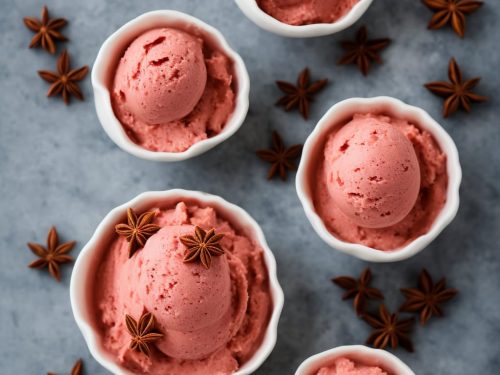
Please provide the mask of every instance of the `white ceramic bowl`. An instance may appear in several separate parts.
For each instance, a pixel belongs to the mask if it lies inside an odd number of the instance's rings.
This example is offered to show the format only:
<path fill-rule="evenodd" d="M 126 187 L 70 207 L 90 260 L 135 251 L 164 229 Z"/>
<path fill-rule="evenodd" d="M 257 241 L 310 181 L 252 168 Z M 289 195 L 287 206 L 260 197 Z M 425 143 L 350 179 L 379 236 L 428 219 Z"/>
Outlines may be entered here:
<path fill-rule="evenodd" d="M 459 206 L 459 190 L 462 174 L 456 145 L 448 134 L 429 114 L 420 108 L 408 105 L 399 100 L 389 97 L 375 97 L 373 98 L 355 98 L 344 100 L 331 107 L 318 123 L 313 131 L 306 140 L 296 178 L 296 185 L 297 193 L 305 211 L 307 217 L 318 235 L 329 245 L 333 248 L 361 259 L 374 262 L 392 262 L 406 259 L 418 253 L 436 238 L 439 234 L 455 217 Z M 326 135 L 335 127 L 356 113 L 370 113 L 385 113 L 394 117 L 406 119 L 431 133 L 447 157 L 448 186 L 446 203 L 427 233 L 415 239 L 402 248 L 391 251 L 381 251 L 359 244 L 342 241 L 329 232 L 320 216 L 315 211 L 312 197 L 312 193 L 307 176 L 310 168 L 314 167 L 315 156 L 322 150 Z"/>
<path fill-rule="evenodd" d="M 168 162 L 185 160 L 204 153 L 230 137 L 240 128 L 248 112 L 250 81 L 245 65 L 241 57 L 228 44 L 224 37 L 218 30 L 196 18 L 180 12 L 168 10 L 160 10 L 146 13 L 128 22 L 106 39 L 99 51 L 92 70 L 92 81 L 96 111 L 101 124 L 108 135 L 120 148 L 129 153 L 140 158 L 150 160 Z M 234 111 L 219 134 L 194 144 L 188 149 L 182 152 L 157 152 L 144 149 L 130 140 L 112 109 L 110 94 L 110 89 L 118 61 L 129 44 L 137 37 L 146 31 L 155 28 L 175 25 L 180 23 L 191 25 L 208 35 L 213 37 L 218 46 L 232 60 L 237 83 L 237 93 Z"/>
<path fill-rule="evenodd" d="M 263 11 L 258 5 L 256 0 L 235 0 L 236 3 L 248 18 L 260 27 L 266 30 L 282 36 L 289 37 L 298 38 L 315 37 L 334 34 L 349 27 L 357 21 L 366 11 L 371 4 L 373 0 L 361 0 L 344 16 L 338 20 L 332 23 L 321 23 L 297 26 L 286 24 L 276 19 Z"/>
<path fill-rule="evenodd" d="M 270 288 L 273 304 L 273 310 L 262 344 L 250 360 L 245 363 L 234 375 L 248 375 L 255 371 L 266 359 L 274 348 L 277 337 L 277 327 L 284 301 L 284 295 L 277 278 L 276 263 L 274 256 L 268 246 L 261 228 L 251 216 L 241 208 L 219 197 L 205 193 L 178 189 L 174 190 L 146 192 L 119 206 L 110 211 L 98 226 L 92 237 L 82 250 L 77 259 L 72 273 L 70 289 L 71 304 L 75 320 L 82 333 L 92 355 L 102 366 L 116 375 L 133 375 L 129 371 L 125 370 L 116 363 L 113 356 L 101 348 L 99 337 L 92 324 L 94 317 L 87 307 L 89 281 L 93 278 L 96 265 L 106 247 L 101 245 L 109 240 L 109 236 L 114 234 L 114 225 L 125 217 L 127 208 L 132 207 L 138 211 L 142 211 L 154 207 L 168 207 L 183 199 L 211 206 L 223 214 L 226 219 L 237 226 L 239 230 L 257 241 L 264 251 L 264 260 L 268 271 Z"/>
<path fill-rule="evenodd" d="M 356 360 L 368 365 L 378 365 L 389 372 L 394 375 L 416 375 L 413 371 L 396 356 L 384 350 L 370 348 L 362 345 L 350 345 L 337 347 L 320 353 L 310 357 L 303 362 L 296 371 L 295 375 L 314 375 L 321 367 L 330 365 L 336 358 L 345 357 Z"/>

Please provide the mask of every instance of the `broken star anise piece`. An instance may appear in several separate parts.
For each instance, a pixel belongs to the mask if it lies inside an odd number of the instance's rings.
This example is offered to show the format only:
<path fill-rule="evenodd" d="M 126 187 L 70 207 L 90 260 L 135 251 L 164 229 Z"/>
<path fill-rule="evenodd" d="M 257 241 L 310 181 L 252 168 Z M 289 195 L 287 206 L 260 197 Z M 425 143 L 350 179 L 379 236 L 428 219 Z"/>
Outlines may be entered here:
<path fill-rule="evenodd" d="M 144 312 L 141 316 L 138 322 L 130 315 L 126 314 L 125 319 L 127 329 L 132 338 L 129 347 L 132 350 L 138 351 L 149 357 L 151 353 L 151 349 L 150 347 L 151 343 L 163 337 L 163 334 L 155 332 L 155 320 L 154 315 L 148 312 Z"/>
<path fill-rule="evenodd" d="M 369 286 L 372 278 L 372 274 L 370 269 L 366 268 L 362 273 L 359 279 L 347 276 L 341 276 L 332 279 L 332 282 L 346 290 L 342 297 L 344 299 L 354 298 L 353 305 L 358 316 L 360 316 L 364 313 L 366 301 L 368 299 L 384 299 L 384 297 L 380 290 Z"/>
<path fill-rule="evenodd" d="M 427 270 L 423 269 L 420 274 L 417 288 L 405 288 L 400 290 L 406 298 L 404 304 L 400 307 L 400 311 L 411 312 L 420 312 L 420 322 L 424 326 L 433 315 L 441 317 L 443 314 L 440 304 L 453 298 L 458 292 L 456 289 L 446 288 L 446 281 L 443 277 L 438 283 L 434 284 L 432 279 Z"/>
<path fill-rule="evenodd" d="M 369 71 L 371 62 L 383 63 L 379 53 L 379 52 L 387 47 L 392 41 L 388 38 L 369 40 L 368 39 L 367 27 L 363 26 L 357 32 L 355 41 L 341 41 L 341 45 L 346 51 L 343 57 L 338 62 L 339 65 L 356 64 L 365 77 Z"/>
<path fill-rule="evenodd" d="M 298 144 L 292 146 L 288 148 L 286 148 L 282 139 L 278 132 L 273 131 L 272 138 L 272 149 L 265 149 L 257 150 L 257 155 L 263 160 L 272 164 L 272 165 L 268 173 L 268 179 L 271 179 L 278 173 L 281 179 L 285 182 L 288 170 L 295 170 L 296 166 L 294 160 L 300 155 L 303 146 Z"/>
<path fill-rule="evenodd" d="M 40 258 L 28 265 L 31 268 L 35 268 L 39 269 L 47 267 L 50 274 L 58 281 L 60 281 L 60 264 L 67 263 L 73 261 L 73 258 L 67 254 L 74 246 L 76 242 L 72 241 L 61 244 L 59 242 L 57 231 L 55 227 L 53 227 L 48 231 L 47 242 L 47 246 L 43 247 L 42 245 L 31 242 L 27 244 L 30 250 Z"/>
<path fill-rule="evenodd" d="M 125 236 L 129 244 L 129 259 L 133 256 L 138 249 L 144 247 L 147 240 L 160 229 L 160 225 L 152 224 L 156 213 L 153 211 L 144 212 L 138 217 L 132 208 L 128 208 L 127 213 L 127 224 L 123 223 L 117 224 L 115 227 L 115 231 L 120 235 Z"/>
<path fill-rule="evenodd" d="M 446 98 L 443 107 L 443 113 L 444 117 L 448 117 L 457 111 L 461 106 L 465 111 L 470 112 L 472 102 L 485 102 L 488 98 L 475 93 L 471 90 L 480 82 L 480 77 L 473 78 L 465 81 L 463 79 L 462 73 L 455 59 L 452 58 L 449 63 L 448 74 L 450 82 L 442 81 L 436 81 L 428 83 L 424 85 L 428 90 L 437 95 Z"/>
<path fill-rule="evenodd" d="M 65 104 L 69 104 L 71 95 L 83 101 L 83 95 L 77 83 L 79 81 L 85 78 L 88 72 L 88 67 L 84 66 L 76 69 L 70 69 L 70 57 L 66 50 L 64 50 L 59 57 L 57 61 L 57 72 L 43 70 L 37 71 L 40 77 L 51 84 L 47 93 L 48 98 L 49 97 L 61 94 Z"/>
<path fill-rule="evenodd" d="M 465 34 L 466 24 L 466 15 L 474 12 L 483 5 L 483 1 L 465 0 L 423 0 L 424 4 L 435 12 L 428 25 L 428 29 L 439 29 L 450 23 L 456 34 L 463 38 Z"/>
<path fill-rule="evenodd" d="M 81 375 L 82 373 L 83 367 L 83 363 L 82 359 L 79 359 L 74 365 L 70 373 L 70 375 Z M 46 375 L 56 375 L 56 374 L 51 372 Z"/>
<path fill-rule="evenodd" d="M 219 242 L 225 236 L 222 234 L 216 234 L 214 229 L 209 230 L 208 232 L 197 226 L 195 226 L 194 235 L 188 235 L 180 237 L 180 241 L 188 248 L 188 250 L 184 258 L 184 262 L 194 262 L 199 260 L 206 269 L 210 268 L 212 260 L 211 256 L 220 256 L 225 253 Z"/>
<path fill-rule="evenodd" d="M 313 96 L 324 88 L 329 80 L 323 79 L 310 83 L 310 72 L 308 68 L 305 68 L 300 74 L 297 80 L 297 85 L 283 81 L 275 81 L 280 90 L 284 92 L 286 95 L 279 99 L 275 105 L 284 106 L 286 111 L 289 111 L 297 106 L 302 115 L 304 119 L 308 119 L 310 103 L 313 99 Z"/>
<path fill-rule="evenodd" d="M 23 19 L 24 23 L 28 28 L 36 33 L 30 43 L 29 48 L 40 46 L 53 55 L 56 51 L 55 41 L 67 41 L 68 39 L 57 30 L 67 25 L 67 21 L 64 18 L 50 19 L 47 6 L 43 6 L 41 13 L 41 20 L 34 17 L 26 17 Z"/>
<path fill-rule="evenodd" d="M 363 319 L 374 329 L 372 333 L 367 339 L 366 343 L 380 349 L 384 349 L 390 345 L 394 349 L 400 345 L 408 351 L 413 352 L 413 345 L 409 336 L 414 324 L 414 318 L 404 319 L 400 319 L 397 313 L 390 314 L 384 304 L 379 305 L 379 316 L 368 314 L 363 315 Z"/>

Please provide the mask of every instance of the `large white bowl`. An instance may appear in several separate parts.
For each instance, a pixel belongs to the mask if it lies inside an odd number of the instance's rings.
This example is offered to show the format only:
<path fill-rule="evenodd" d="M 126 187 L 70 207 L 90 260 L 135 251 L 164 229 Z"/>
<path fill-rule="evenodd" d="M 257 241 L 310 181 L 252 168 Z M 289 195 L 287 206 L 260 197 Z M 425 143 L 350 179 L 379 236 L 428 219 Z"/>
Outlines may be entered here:
<path fill-rule="evenodd" d="M 457 148 L 451 137 L 429 114 L 420 108 L 408 105 L 397 99 L 389 97 L 376 97 L 372 98 L 354 98 L 341 101 L 328 110 L 318 123 L 313 131 L 306 140 L 296 178 L 296 185 L 297 193 L 302 204 L 307 217 L 318 235 L 329 245 L 333 248 L 361 259 L 374 262 L 391 262 L 403 260 L 413 256 L 429 245 L 455 217 L 459 206 L 459 189 L 462 175 Z M 406 119 L 431 133 L 447 157 L 447 170 L 448 176 L 447 199 L 444 206 L 427 233 L 415 239 L 402 248 L 391 251 L 383 251 L 374 249 L 361 244 L 346 242 L 339 239 L 329 232 L 322 219 L 315 211 L 308 176 L 310 169 L 315 167 L 315 159 L 323 149 L 325 138 L 333 128 L 350 118 L 357 113 L 384 113 L 399 118 Z"/>
<path fill-rule="evenodd" d="M 332 23 L 320 23 L 296 26 L 284 23 L 276 19 L 263 11 L 258 5 L 256 0 L 235 0 L 236 3 L 248 18 L 260 27 L 266 30 L 282 36 L 296 38 L 315 37 L 334 34 L 343 30 L 349 27 L 357 21 L 366 11 L 371 4 L 373 0 L 360 0 L 348 13 L 338 20 Z"/>
<path fill-rule="evenodd" d="M 92 311 L 87 308 L 90 281 L 94 278 L 96 264 L 106 249 L 102 244 L 108 243 L 110 236 L 114 235 L 114 226 L 125 217 L 127 208 L 131 207 L 138 211 L 142 211 L 155 207 L 168 207 L 181 200 L 185 200 L 213 207 L 219 212 L 241 232 L 251 238 L 256 240 L 263 250 L 265 263 L 268 271 L 269 282 L 273 305 L 273 311 L 262 343 L 251 359 L 246 362 L 234 375 L 248 375 L 255 371 L 266 359 L 274 348 L 277 337 L 277 326 L 284 302 L 284 295 L 277 278 L 276 262 L 272 252 L 268 246 L 261 228 L 251 216 L 241 208 L 217 196 L 201 192 L 176 189 L 164 191 L 146 192 L 119 206 L 110 211 L 98 226 L 92 237 L 82 250 L 77 259 L 72 273 L 70 289 L 71 304 L 75 320 L 82 333 L 92 355 L 103 367 L 117 375 L 132 375 L 132 373 L 124 369 L 115 362 L 111 354 L 103 350 L 100 344 L 99 335 L 94 328 Z"/>
<path fill-rule="evenodd" d="M 362 345 L 350 345 L 337 347 L 320 353 L 310 357 L 303 362 L 296 371 L 295 375 L 314 375 L 321 367 L 331 365 L 335 359 L 342 357 L 346 357 L 364 364 L 378 366 L 394 375 L 416 375 L 413 371 L 396 356 L 384 350 L 370 348 Z"/>
<path fill-rule="evenodd" d="M 241 57 L 228 44 L 224 37 L 218 30 L 196 18 L 181 12 L 169 10 L 159 10 L 146 13 L 128 22 L 106 39 L 99 51 L 92 70 L 92 81 L 96 111 L 101 124 L 107 134 L 120 148 L 129 153 L 140 158 L 150 160 L 168 162 L 185 160 L 206 152 L 230 137 L 240 128 L 248 112 L 250 81 L 245 65 Z M 180 24 L 189 25 L 212 37 L 220 48 L 233 62 L 233 68 L 236 76 L 237 88 L 235 107 L 233 112 L 220 133 L 205 140 L 199 141 L 183 152 L 157 152 L 144 149 L 130 140 L 117 117 L 115 116 L 111 103 L 110 89 L 118 61 L 129 44 L 137 37 L 146 31 L 154 28 L 179 25 Z"/>

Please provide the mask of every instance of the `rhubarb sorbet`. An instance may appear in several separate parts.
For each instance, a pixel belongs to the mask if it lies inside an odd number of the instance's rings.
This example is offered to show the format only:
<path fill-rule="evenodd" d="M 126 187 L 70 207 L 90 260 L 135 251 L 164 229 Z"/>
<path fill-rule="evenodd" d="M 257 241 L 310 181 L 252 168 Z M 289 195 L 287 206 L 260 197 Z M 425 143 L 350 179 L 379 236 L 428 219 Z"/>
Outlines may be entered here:
<path fill-rule="evenodd" d="M 292 25 L 302 25 L 320 23 L 333 23 L 348 13 L 359 0 L 257 0 L 257 3 L 262 10 L 274 18 L 284 23 Z"/>
<path fill-rule="evenodd" d="M 327 137 L 315 171 L 310 175 L 315 209 L 331 233 L 340 239 L 349 242 L 362 244 L 380 250 L 395 250 L 427 232 L 442 209 L 446 201 L 448 178 L 446 168 L 446 157 L 433 137 L 429 132 L 406 120 L 378 114 L 356 114 L 346 123 L 336 127 Z"/>
<path fill-rule="evenodd" d="M 389 373 L 383 370 L 381 367 L 377 366 L 364 365 L 364 364 L 356 362 L 348 358 L 343 357 L 335 360 L 333 364 L 329 366 L 323 367 L 313 375 L 388 375 Z"/>
<path fill-rule="evenodd" d="M 93 292 L 93 312 L 103 348 L 113 356 L 118 364 L 136 373 L 156 375 L 175 374 L 231 374 L 252 357 L 261 344 L 271 315 L 272 306 L 267 270 L 263 258 L 263 251 L 256 241 L 242 234 L 212 208 L 180 202 L 170 209 L 155 209 L 156 215 L 153 222 L 162 228 L 149 238 L 142 249 L 129 258 L 128 243 L 124 236 L 112 239 L 97 267 Z M 206 268 L 199 262 L 184 262 L 187 247 L 180 241 L 180 237 L 194 235 L 195 226 L 206 229 L 215 229 L 215 233 L 223 235 L 220 245 L 224 251 L 224 255 L 212 256 L 210 267 Z M 146 310 L 155 316 L 155 329 L 164 336 L 150 344 L 153 348 L 150 357 L 129 348 L 131 337 L 124 322 L 126 313 L 137 320 Z"/>
<path fill-rule="evenodd" d="M 180 152 L 185 151 L 195 143 L 220 133 L 233 111 L 235 103 L 235 84 L 232 60 L 213 43 L 209 38 L 192 28 L 184 30 L 171 27 L 149 30 L 135 39 L 124 52 L 118 64 L 114 78 L 111 98 L 114 111 L 130 139 L 140 146 L 151 151 Z"/>

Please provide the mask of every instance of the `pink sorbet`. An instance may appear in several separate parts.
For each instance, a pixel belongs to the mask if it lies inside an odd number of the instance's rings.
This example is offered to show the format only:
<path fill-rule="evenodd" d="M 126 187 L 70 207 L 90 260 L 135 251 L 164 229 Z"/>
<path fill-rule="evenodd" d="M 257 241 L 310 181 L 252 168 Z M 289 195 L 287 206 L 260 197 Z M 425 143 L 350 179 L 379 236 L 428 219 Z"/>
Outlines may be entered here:
<path fill-rule="evenodd" d="M 130 44 L 119 61 L 115 74 L 111 98 L 114 111 L 129 137 L 133 142 L 144 148 L 152 151 L 179 152 L 185 151 L 195 143 L 220 133 L 234 109 L 235 101 L 235 84 L 232 60 L 219 49 L 210 39 L 194 29 L 184 30 L 170 27 L 149 30 L 138 37 Z"/>
<path fill-rule="evenodd" d="M 323 367 L 314 374 L 316 375 L 388 375 L 388 373 L 378 366 L 365 365 L 344 357 L 335 360 L 335 361 L 331 366 Z"/>
<path fill-rule="evenodd" d="M 241 234 L 228 222 L 221 218 L 213 208 L 180 202 L 172 209 L 156 209 L 155 223 L 161 226 L 160 230 L 148 239 L 144 247 L 128 259 L 128 243 L 124 237 L 115 237 L 98 265 L 92 297 L 97 328 L 100 333 L 103 348 L 117 358 L 116 362 L 131 371 L 150 375 L 179 374 L 205 375 L 210 374 L 232 374 L 255 353 L 262 341 L 270 318 L 272 307 L 267 271 L 263 258 L 263 251 L 255 241 Z M 195 225 L 207 229 L 215 228 L 217 234 L 224 234 L 221 244 L 226 254 L 212 257 L 211 267 L 207 269 L 197 262 L 187 264 L 183 260 L 187 248 L 178 240 L 181 236 L 193 234 Z M 154 348 L 150 357 L 129 349 L 131 337 L 127 330 L 124 317 L 127 313 L 137 320 L 144 311 L 150 311 L 155 317 L 157 330 L 163 334 L 162 338 L 154 343 Z"/>
<path fill-rule="evenodd" d="M 322 155 L 315 170 L 310 173 L 311 184 L 315 209 L 331 233 L 340 239 L 349 242 L 362 244 L 380 250 L 394 250 L 400 248 L 428 231 L 446 202 L 448 178 L 446 167 L 446 156 L 430 133 L 405 120 L 377 114 L 355 114 L 353 118 L 341 127 L 336 129 L 327 136 Z"/>
<path fill-rule="evenodd" d="M 257 0 L 258 6 L 265 12 L 281 22 L 292 25 L 302 25 L 320 23 L 332 23 L 340 19 L 351 10 L 353 6 L 357 4 L 359 0 Z"/>

